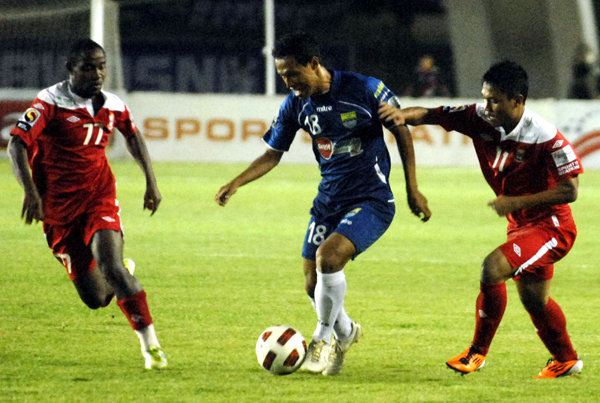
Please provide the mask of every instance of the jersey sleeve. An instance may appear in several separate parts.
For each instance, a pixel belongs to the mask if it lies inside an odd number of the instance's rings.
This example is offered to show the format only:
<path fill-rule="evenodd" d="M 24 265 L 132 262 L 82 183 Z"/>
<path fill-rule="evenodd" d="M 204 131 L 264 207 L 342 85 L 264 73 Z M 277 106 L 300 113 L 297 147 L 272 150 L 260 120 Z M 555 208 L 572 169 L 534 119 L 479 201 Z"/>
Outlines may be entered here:
<path fill-rule="evenodd" d="M 548 166 L 551 174 L 557 182 L 574 177 L 584 172 L 579 156 L 576 153 L 572 146 L 564 136 L 558 130 L 556 136 L 551 140 L 544 144 L 549 156 Z"/>
<path fill-rule="evenodd" d="M 376 117 L 380 102 L 386 102 L 398 108 L 401 107 L 399 99 L 394 92 L 389 89 L 381 80 L 375 78 L 369 77 L 367 80 L 367 99 L 372 111 L 374 112 Z"/>
<path fill-rule="evenodd" d="M 55 110 L 55 106 L 41 100 L 38 96 L 31 105 L 18 120 L 15 126 L 10 133 L 12 135 L 19 136 L 29 148 L 34 144 L 37 138 L 46 126 Z"/>
<path fill-rule="evenodd" d="M 291 94 L 284 101 L 280 108 L 278 115 L 267 132 L 263 135 L 263 140 L 267 145 L 271 149 L 282 152 L 288 152 L 297 132 L 300 128 L 300 124 L 297 120 L 297 113 L 294 113 L 293 98 Z"/>
<path fill-rule="evenodd" d="M 449 132 L 452 131 L 456 131 L 464 134 L 472 138 L 473 131 L 472 130 L 476 121 L 482 119 L 477 115 L 476 104 L 471 104 L 469 105 L 464 105 L 456 107 L 446 106 L 441 106 L 435 109 L 434 109 L 432 117 L 435 122 Z"/>
<path fill-rule="evenodd" d="M 124 110 L 119 112 L 115 112 L 115 125 L 120 132 L 126 137 L 130 137 L 130 136 L 134 135 L 137 130 L 137 127 L 135 123 L 127 106 L 125 104 Z"/>

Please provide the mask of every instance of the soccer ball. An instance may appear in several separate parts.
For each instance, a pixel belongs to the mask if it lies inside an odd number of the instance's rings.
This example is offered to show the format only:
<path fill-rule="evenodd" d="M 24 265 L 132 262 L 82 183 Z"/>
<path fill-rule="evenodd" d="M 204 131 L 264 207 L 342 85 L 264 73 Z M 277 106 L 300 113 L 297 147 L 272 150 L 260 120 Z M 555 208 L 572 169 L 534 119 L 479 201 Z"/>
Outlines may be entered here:
<path fill-rule="evenodd" d="M 306 355 L 307 347 L 305 339 L 298 330 L 286 325 L 277 325 L 269 328 L 262 332 L 256 344 L 256 351 L 258 362 L 262 367 L 271 373 L 277 375 L 287 375 L 296 371 L 301 365 Z"/>

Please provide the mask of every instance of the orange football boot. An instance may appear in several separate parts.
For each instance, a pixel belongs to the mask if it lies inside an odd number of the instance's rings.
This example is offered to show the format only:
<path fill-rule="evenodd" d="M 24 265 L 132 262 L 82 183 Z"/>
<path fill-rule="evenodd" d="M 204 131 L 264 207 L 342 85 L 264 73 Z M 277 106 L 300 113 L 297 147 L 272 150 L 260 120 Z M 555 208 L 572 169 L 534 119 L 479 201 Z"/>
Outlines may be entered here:
<path fill-rule="evenodd" d="M 583 361 L 578 358 L 577 359 L 564 362 L 559 361 L 554 358 L 550 358 L 546 366 L 541 370 L 537 376 L 534 376 L 534 378 L 556 378 L 580 374 L 583 367 Z"/>
<path fill-rule="evenodd" d="M 480 354 L 478 349 L 472 346 L 466 350 L 462 353 L 455 357 L 447 361 L 446 364 L 449 368 L 460 373 L 464 375 L 478 370 L 484 366 L 485 362 L 486 356 Z"/>

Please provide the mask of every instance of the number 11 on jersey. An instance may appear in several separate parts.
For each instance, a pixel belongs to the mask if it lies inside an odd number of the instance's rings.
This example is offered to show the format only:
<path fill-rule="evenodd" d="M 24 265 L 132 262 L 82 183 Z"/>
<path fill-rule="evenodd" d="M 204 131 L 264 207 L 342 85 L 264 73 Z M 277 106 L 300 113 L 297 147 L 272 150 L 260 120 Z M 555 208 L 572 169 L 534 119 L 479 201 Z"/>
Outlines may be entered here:
<path fill-rule="evenodd" d="M 83 145 L 88 145 L 93 135 L 94 127 L 98 127 L 98 133 L 95 140 L 94 145 L 98 145 L 101 141 L 104 132 L 103 129 L 104 126 L 100 123 L 88 123 L 82 125 L 88 129 L 86 137 L 83 143 Z"/>

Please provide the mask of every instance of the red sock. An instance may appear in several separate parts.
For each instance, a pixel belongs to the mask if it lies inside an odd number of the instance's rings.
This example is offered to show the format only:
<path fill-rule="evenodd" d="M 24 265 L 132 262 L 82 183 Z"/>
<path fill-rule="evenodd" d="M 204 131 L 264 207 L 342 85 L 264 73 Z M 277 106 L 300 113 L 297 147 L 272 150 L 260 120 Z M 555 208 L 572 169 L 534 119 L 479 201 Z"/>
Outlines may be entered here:
<path fill-rule="evenodd" d="M 539 311 L 528 311 L 533 322 L 541 339 L 554 358 L 562 362 L 573 360 L 577 359 L 577 354 L 573 348 L 566 327 L 566 319 L 562 310 L 554 300 L 550 298 L 543 310 Z"/>
<path fill-rule="evenodd" d="M 475 334 L 472 343 L 472 345 L 479 349 L 482 355 L 487 355 L 490 345 L 502 319 L 507 304 L 506 285 L 507 284 L 503 283 L 488 285 L 480 283 L 480 293 L 477 299 L 476 306 L 476 323 Z"/>
<path fill-rule="evenodd" d="M 147 327 L 153 323 L 147 304 L 146 294 L 144 290 L 143 290 L 135 294 L 117 301 L 117 303 L 120 308 L 129 321 L 134 330 L 140 330 Z"/>

